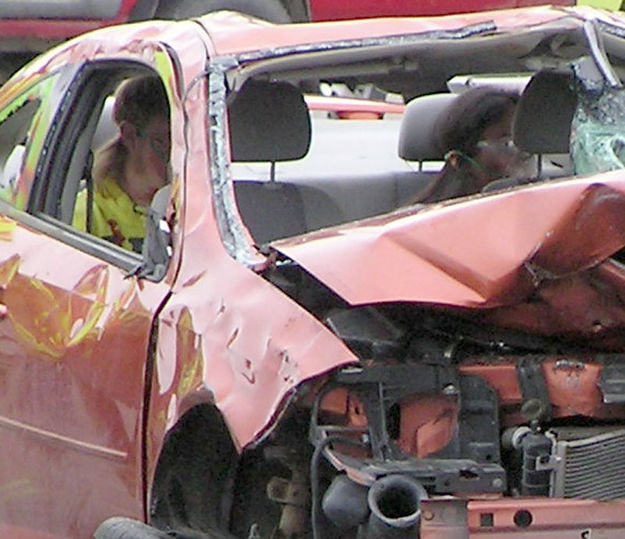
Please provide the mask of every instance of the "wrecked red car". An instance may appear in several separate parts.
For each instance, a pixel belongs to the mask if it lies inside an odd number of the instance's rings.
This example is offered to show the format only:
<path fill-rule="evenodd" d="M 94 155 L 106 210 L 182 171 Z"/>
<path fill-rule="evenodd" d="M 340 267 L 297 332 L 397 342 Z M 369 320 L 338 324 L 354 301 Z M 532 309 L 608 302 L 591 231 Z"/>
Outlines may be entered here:
<path fill-rule="evenodd" d="M 625 266 L 625 103 L 625 17 L 592 9 L 538 7 L 433 18 L 389 19 L 276 26 L 230 13 L 217 13 L 192 21 L 148 22 L 95 31 L 51 50 L 20 71 L 0 91 L 0 441 L 0 532 L 1 536 L 42 538 L 127 537 L 423 537 L 621 537 L 625 529 Z M 91 189 L 92 153 L 116 133 L 109 111 L 120 82 L 146 74 L 158 77 L 170 104 L 169 182 L 145 211 L 146 238 L 135 252 L 72 226 L 77 197 Z M 430 204 L 410 203 L 435 177 L 443 157 L 432 140 L 432 121 L 467 84 L 513 85 L 520 94 L 513 135 L 515 144 L 532 156 L 532 172 L 483 192 Z M 373 88 L 389 103 L 405 102 L 407 106 L 357 120 L 328 115 L 309 94 L 335 85 Z"/>

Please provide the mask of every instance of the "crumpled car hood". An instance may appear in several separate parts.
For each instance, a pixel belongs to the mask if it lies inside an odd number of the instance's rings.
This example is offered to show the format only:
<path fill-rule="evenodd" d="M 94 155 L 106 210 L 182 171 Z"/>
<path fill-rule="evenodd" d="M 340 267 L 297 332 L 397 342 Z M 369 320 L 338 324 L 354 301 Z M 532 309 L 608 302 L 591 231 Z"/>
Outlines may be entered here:
<path fill-rule="evenodd" d="M 625 245 L 625 175 L 621 170 L 592 177 L 542 183 L 489 196 L 476 196 L 459 202 L 409 208 L 379 217 L 365 220 L 290 239 L 273 242 L 273 247 L 299 264 L 352 305 L 396 301 L 431 303 L 462 307 L 490 308 L 516 304 L 524 300 L 544 282 L 552 282 L 597 266 Z"/>

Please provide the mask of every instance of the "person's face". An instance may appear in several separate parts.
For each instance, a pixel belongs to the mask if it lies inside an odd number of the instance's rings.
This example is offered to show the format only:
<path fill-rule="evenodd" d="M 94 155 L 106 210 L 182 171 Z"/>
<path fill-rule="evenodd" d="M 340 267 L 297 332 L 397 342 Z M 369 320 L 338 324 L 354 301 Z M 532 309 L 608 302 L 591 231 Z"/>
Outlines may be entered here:
<path fill-rule="evenodd" d="M 507 113 L 497 122 L 486 127 L 478 144 L 478 151 L 475 158 L 490 174 L 484 173 L 484 180 L 485 184 L 495 179 L 511 176 L 516 168 L 520 166 L 524 161 L 524 157 L 512 141 L 512 124 L 514 113 L 514 107 L 512 104 Z"/>
<path fill-rule="evenodd" d="M 162 116 L 155 116 L 139 133 L 139 148 L 147 168 L 153 172 L 154 176 L 158 176 L 159 187 L 163 186 L 167 178 L 167 169 L 169 161 L 170 149 L 170 132 L 168 120 Z"/>
<path fill-rule="evenodd" d="M 148 205 L 156 191 L 165 185 L 168 180 L 168 169 L 170 150 L 170 131 L 168 119 L 163 116 L 155 116 L 141 129 L 135 129 L 135 134 L 132 146 L 128 151 L 129 170 L 132 177 L 127 178 L 127 185 L 132 187 L 131 197 L 139 204 Z"/>

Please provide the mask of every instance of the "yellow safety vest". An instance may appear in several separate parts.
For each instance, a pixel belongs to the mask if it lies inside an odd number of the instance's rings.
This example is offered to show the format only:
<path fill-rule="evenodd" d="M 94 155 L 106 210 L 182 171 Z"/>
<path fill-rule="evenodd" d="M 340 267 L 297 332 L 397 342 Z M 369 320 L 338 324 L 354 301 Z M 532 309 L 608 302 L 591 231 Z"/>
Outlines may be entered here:
<path fill-rule="evenodd" d="M 144 208 L 137 206 L 115 180 L 111 178 L 106 178 L 101 182 L 97 183 L 94 190 L 91 226 L 91 234 L 112 242 L 126 249 L 140 253 L 145 235 L 146 212 Z M 75 206 L 73 221 L 73 227 L 86 232 L 87 189 L 85 189 L 78 193 Z"/>

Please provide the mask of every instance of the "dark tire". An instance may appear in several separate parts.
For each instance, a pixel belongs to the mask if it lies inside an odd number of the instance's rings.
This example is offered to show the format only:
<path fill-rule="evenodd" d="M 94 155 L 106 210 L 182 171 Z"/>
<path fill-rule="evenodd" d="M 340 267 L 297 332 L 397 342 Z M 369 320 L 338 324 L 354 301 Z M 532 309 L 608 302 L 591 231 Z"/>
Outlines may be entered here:
<path fill-rule="evenodd" d="M 171 539 L 171 537 L 165 533 L 141 522 L 132 519 L 121 517 L 113 517 L 103 522 L 96 530 L 93 536 L 94 539 Z"/>
<path fill-rule="evenodd" d="M 291 20 L 288 13 L 282 4 L 277 0 L 180 0 L 176 2 L 167 2 L 161 5 L 157 11 L 156 16 L 171 19 L 182 19 L 202 15 L 209 12 L 227 9 L 237 11 L 276 23 L 289 23 Z"/>

